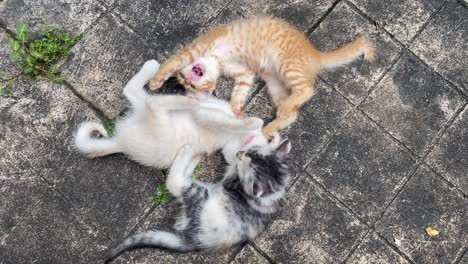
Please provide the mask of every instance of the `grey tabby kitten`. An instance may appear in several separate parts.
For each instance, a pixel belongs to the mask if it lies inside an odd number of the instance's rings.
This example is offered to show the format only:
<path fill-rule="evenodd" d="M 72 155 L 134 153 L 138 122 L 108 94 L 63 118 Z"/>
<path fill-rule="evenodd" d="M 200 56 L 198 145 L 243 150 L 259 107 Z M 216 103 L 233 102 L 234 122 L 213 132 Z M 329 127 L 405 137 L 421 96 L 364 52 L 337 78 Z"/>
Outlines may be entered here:
<path fill-rule="evenodd" d="M 204 183 L 191 178 L 193 167 L 192 160 L 195 154 L 193 147 L 186 145 L 179 150 L 170 171 L 167 182 L 167 190 L 182 203 L 182 211 L 174 226 L 174 232 L 169 232 L 154 230 L 130 236 L 110 251 L 106 261 L 108 263 L 127 250 L 146 247 L 153 247 L 184 252 L 191 251 L 217 251 L 248 242 L 252 240 L 265 229 L 286 193 L 286 188 L 290 179 L 289 170 L 285 159 L 291 148 L 289 139 L 279 143 L 279 137 L 277 137 L 267 145 L 251 148 L 245 152 L 241 151 L 237 153 L 237 161 L 229 166 L 223 180 L 217 183 Z"/>

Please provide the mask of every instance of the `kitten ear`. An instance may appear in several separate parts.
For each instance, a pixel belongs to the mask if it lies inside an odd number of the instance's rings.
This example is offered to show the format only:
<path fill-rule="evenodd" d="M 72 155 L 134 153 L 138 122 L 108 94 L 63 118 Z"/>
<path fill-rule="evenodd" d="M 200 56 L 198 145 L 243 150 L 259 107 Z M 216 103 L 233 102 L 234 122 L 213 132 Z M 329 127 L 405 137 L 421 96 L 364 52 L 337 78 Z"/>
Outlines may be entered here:
<path fill-rule="evenodd" d="M 280 158 L 285 158 L 290 151 L 291 149 L 291 144 L 289 140 L 284 140 L 283 142 L 279 144 L 279 145 L 275 150 L 274 152 L 277 157 Z"/>

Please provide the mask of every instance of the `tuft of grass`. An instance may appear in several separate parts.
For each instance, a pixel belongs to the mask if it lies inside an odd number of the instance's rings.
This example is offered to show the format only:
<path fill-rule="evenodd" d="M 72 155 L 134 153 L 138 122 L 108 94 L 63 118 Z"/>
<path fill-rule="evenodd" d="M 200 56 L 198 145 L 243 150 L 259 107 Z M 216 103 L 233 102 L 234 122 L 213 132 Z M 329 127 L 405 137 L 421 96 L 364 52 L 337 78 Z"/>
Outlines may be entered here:
<path fill-rule="evenodd" d="M 196 180 L 198 176 L 202 170 L 202 166 L 201 163 L 198 163 L 193 172 L 192 177 L 193 180 Z"/>
<path fill-rule="evenodd" d="M 57 83 L 63 83 L 64 79 L 60 74 L 60 68 L 68 57 L 70 49 L 81 39 L 81 35 L 72 36 L 68 34 L 59 32 L 51 27 L 43 27 L 38 37 L 34 39 L 30 39 L 29 30 L 29 26 L 25 23 L 21 23 L 14 38 L 10 38 L 10 44 L 12 51 L 10 57 L 16 68 L 10 72 L 0 71 L 0 95 L 5 93 L 16 85 L 18 78 L 22 76 L 30 78 L 34 80 L 44 80 Z"/>
<path fill-rule="evenodd" d="M 111 120 L 107 123 L 104 124 L 104 128 L 105 128 L 109 136 L 112 137 L 114 135 L 116 126 L 116 119 L 112 119 L 114 120 Z"/>
<path fill-rule="evenodd" d="M 149 198 L 153 201 L 153 204 L 157 206 L 166 204 L 171 201 L 171 199 L 169 193 L 166 188 L 165 183 L 165 182 L 158 184 L 155 194 Z"/>
<path fill-rule="evenodd" d="M 165 182 L 159 184 L 158 185 L 154 194 L 154 195 L 150 196 L 150 200 L 154 202 L 152 203 L 157 206 L 166 204 L 171 201 L 171 197 L 169 193 L 166 188 Z M 197 164 L 192 175 L 192 179 L 195 180 L 199 173 L 201 172 L 202 168 L 201 164 Z M 162 172 L 164 173 L 163 174 L 167 176 L 168 172 L 166 170 Z"/>

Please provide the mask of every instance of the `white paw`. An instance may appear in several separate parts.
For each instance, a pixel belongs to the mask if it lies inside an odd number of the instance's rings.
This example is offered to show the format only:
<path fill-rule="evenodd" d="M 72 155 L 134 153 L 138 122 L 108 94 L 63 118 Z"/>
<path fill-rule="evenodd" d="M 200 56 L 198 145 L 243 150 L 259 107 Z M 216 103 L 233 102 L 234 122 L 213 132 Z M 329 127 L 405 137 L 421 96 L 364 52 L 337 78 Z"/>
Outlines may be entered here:
<path fill-rule="evenodd" d="M 150 78 L 154 76 L 157 72 L 159 69 L 160 65 L 155 59 L 145 62 L 140 71 L 141 74 Z"/>
<path fill-rule="evenodd" d="M 185 144 L 187 145 L 183 145 L 179 150 L 177 154 L 179 156 L 194 156 L 195 152 L 195 151 L 192 145 L 191 145 Z"/>
<path fill-rule="evenodd" d="M 82 123 L 79 128 L 78 131 L 85 131 L 85 132 L 89 137 L 95 131 L 96 131 L 101 135 L 104 137 L 109 137 L 107 132 L 102 124 L 94 122 L 84 122 L 86 123 Z"/>

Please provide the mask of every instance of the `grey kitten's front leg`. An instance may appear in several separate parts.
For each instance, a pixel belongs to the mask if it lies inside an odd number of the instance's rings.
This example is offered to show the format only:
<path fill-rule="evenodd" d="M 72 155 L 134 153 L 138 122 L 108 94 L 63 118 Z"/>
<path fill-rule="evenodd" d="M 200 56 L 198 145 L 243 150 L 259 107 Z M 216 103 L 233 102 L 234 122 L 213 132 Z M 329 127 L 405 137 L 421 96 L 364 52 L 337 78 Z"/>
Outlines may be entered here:
<path fill-rule="evenodd" d="M 195 152 L 192 146 L 188 145 L 184 145 L 178 151 L 174 162 L 171 167 L 168 177 L 166 186 L 168 190 L 173 196 L 177 197 L 181 197 L 184 192 L 190 187 L 192 183 L 192 179 L 191 177 L 193 169 L 191 171 L 190 169 L 193 165 L 193 159 L 195 155 Z"/>

